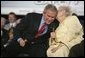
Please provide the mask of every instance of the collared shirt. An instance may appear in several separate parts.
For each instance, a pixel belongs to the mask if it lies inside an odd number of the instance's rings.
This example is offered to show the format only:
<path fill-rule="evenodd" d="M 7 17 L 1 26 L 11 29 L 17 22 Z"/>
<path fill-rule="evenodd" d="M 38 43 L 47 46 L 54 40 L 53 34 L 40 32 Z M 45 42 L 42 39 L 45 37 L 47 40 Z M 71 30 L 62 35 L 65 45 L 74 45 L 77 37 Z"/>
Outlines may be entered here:
<path fill-rule="evenodd" d="M 40 25 L 38 31 L 40 29 L 43 23 L 45 23 L 45 21 L 43 17 L 42 17 Z M 45 30 L 41 35 L 45 34 L 47 32 L 48 26 L 47 27 L 46 25 Z"/>

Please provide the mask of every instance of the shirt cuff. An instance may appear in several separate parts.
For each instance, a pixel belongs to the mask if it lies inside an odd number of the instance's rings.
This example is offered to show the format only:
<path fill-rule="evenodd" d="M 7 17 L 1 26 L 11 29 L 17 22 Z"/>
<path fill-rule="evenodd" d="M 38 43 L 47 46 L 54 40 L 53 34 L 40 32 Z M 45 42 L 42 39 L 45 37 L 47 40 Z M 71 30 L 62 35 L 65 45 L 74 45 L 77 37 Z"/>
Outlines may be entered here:
<path fill-rule="evenodd" d="M 18 38 L 17 42 L 18 41 L 19 42 L 22 38 Z"/>

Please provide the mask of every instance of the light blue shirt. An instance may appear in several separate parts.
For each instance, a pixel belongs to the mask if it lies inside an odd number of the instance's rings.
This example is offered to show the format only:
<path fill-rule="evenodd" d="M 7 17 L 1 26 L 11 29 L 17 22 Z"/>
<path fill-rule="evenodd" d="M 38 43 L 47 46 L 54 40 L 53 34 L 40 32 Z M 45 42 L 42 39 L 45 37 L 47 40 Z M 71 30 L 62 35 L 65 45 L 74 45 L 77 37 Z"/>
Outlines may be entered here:
<path fill-rule="evenodd" d="M 45 23 L 44 18 L 42 17 L 40 25 L 38 31 L 40 29 L 43 23 Z M 46 25 L 45 30 L 41 35 L 45 34 L 47 32 L 48 28 L 48 25 L 47 27 Z"/>

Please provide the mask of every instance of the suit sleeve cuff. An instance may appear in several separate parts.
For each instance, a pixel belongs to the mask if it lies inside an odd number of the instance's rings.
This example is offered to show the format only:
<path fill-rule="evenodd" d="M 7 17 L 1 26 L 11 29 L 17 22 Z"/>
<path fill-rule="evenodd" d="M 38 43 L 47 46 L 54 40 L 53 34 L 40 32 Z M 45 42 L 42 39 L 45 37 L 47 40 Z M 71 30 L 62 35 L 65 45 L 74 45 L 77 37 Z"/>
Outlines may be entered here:
<path fill-rule="evenodd" d="M 23 38 L 18 38 L 17 40 L 18 42 Z"/>

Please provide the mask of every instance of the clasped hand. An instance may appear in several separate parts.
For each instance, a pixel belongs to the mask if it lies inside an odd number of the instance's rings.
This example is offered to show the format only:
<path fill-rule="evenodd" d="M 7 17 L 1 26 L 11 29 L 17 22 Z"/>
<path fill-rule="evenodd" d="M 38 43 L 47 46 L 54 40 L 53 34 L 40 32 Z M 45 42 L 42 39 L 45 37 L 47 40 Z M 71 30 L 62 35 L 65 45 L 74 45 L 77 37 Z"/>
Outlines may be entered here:
<path fill-rule="evenodd" d="M 19 42 L 20 46 L 23 47 L 24 47 L 27 41 L 26 39 L 24 40 L 21 38 Z"/>

